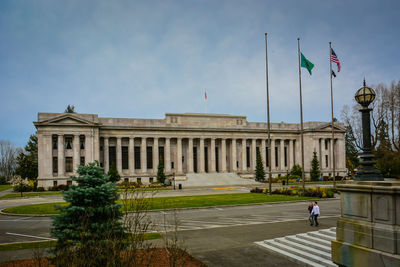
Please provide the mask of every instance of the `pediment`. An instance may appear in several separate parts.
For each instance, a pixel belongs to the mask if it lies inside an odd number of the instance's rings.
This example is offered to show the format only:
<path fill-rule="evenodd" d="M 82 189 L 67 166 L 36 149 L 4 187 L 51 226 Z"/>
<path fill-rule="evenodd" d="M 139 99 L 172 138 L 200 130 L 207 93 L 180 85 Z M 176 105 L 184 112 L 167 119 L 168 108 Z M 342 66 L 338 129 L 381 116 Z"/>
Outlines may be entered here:
<path fill-rule="evenodd" d="M 323 125 L 319 127 L 315 128 L 315 130 L 326 131 L 332 131 L 332 124 L 330 123 Z M 346 130 L 342 127 L 335 124 L 334 126 L 334 130 L 337 131 L 344 131 Z"/>
<path fill-rule="evenodd" d="M 67 125 L 82 126 L 87 126 L 96 124 L 92 122 L 82 118 L 76 115 L 70 114 L 65 114 L 60 116 L 59 116 L 43 121 L 40 122 L 40 124 L 45 125 Z"/>

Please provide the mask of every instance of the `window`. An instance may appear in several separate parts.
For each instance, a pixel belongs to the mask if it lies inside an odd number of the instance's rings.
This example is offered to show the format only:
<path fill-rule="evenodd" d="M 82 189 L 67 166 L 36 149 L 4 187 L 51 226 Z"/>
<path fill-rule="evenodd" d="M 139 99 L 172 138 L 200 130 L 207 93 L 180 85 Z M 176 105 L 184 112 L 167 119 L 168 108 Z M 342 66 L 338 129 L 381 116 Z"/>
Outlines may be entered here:
<path fill-rule="evenodd" d="M 278 153 L 278 147 L 275 147 L 275 167 L 278 167 L 279 166 Z"/>
<path fill-rule="evenodd" d="M 124 146 L 122 148 L 122 169 L 128 169 L 129 167 L 129 162 L 128 147 Z"/>
<path fill-rule="evenodd" d="M 248 169 L 250 166 L 250 147 L 246 147 L 246 165 Z"/>
<path fill-rule="evenodd" d="M 67 185 L 70 186 L 72 185 L 72 181 L 67 181 Z"/>
<path fill-rule="evenodd" d="M 85 136 L 80 136 L 80 149 L 85 149 Z"/>
<path fill-rule="evenodd" d="M 52 165 L 53 173 L 58 173 L 58 157 L 53 157 L 53 163 Z"/>
<path fill-rule="evenodd" d="M 269 164 L 269 149 L 270 148 L 266 147 L 266 156 L 265 154 L 266 161 L 266 165 L 268 168 Z"/>
<path fill-rule="evenodd" d="M 152 177 L 150 177 L 149 180 L 150 183 L 153 183 L 154 182 L 154 178 Z"/>
<path fill-rule="evenodd" d="M 146 150 L 147 165 L 147 169 L 152 169 L 153 167 L 153 162 L 152 155 L 153 155 L 152 151 L 152 147 L 150 146 L 148 146 Z"/>
<path fill-rule="evenodd" d="M 138 177 L 137 180 L 137 184 L 140 184 L 138 185 L 142 184 L 141 177 Z"/>
<path fill-rule="evenodd" d="M 325 161 L 326 165 L 325 163 L 326 167 L 328 167 L 328 155 L 325 155 Z"/>
<path fill-rule="evenodd" d="M 129 182 L 129 178 L 124 178 L 124 182 Z"/>
<path fill-rule="evenodd" d="M 73 164 L 72 157 L 66 157 L 65 160 L 65 171 L 68 172 L 73 172 Z"/>
<path fill-rule="evenodd" d="M 184 163 L 184 156 L 182 156 L 182 163 Z"/>
<path fill-rule="evenodd" d="M 134 150 L 134 157 L 135 165 L 135 169 L 141 169 L 141 162 L 140 151 L 140 147 L 136 147 L 135 145 Z"/>
<path fill-rule="evenodd" d="M 289 165 L 287 163 L 288 160 L 287 159 L 288 154 L 287 156 L 287 147 L 284 147 L 284 162 L 285 166 Z"/>
<path fill-rule="evenodd" d="M 329 140 L 325 139 L 325 150 L 329 149 L 328 148 L 328 141 Z"/>
<path fill-rule="evenodd" d="M 57 181 L 53 181 L 53 187 L 57 187 L 58 184 Z"/>
<path fill-rule="evenodd" d="M 171 169 L 174 169 L 174 162 L 171 162 Z"/>
<path fill-rule="evenodd" d="M 85 165 L 85 157 L 80 157 L 80 165 L 83 166 Z"/>
<path fill-rule="evenodd" d="M 110 167 L 113 163 L 115 167 L 117 166 L 116 163 L 116 147 L 114 146 L 110 146 L 109 149 L 109 165 Z"/>
<path fill-rule="evenodd" d="M 65 140 L 65 149 L 72 149 L 72 137 L 66 137 Z"/>
<path fill-rule="evenodd" d="M 58 141 L 58 140 L 57 136 L 53 136 L 52 139 L 52 147 L 53 149 L 57 149 Z"/>
<path fill-rule="evenodd" d="M 159 150 L 159 158 L 162 158 L 165 163 L 164 151 L 164 147 L 160 147 L 158 148 Z"/>

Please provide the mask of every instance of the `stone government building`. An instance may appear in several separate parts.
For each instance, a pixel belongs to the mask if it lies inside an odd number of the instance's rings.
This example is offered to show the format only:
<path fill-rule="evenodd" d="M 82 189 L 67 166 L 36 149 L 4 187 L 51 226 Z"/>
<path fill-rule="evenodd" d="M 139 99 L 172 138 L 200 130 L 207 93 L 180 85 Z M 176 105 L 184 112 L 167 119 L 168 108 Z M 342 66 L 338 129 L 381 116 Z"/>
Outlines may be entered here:
<path fill-rule="evenodd" d="M 34 123 L 38 133 L 38 146 L 39 170 L 38 185 L 46 187 L 72 183 L 70 176 L 76 175 L 77 166 L 98 160 L 107 173 L 112 163 L 114 163 L 123 179 L 145 183 L 156 181 L 156 176 L 159 158 L 163 157 L 166 174 L 173 173 L 182 180 L 187 173 L 211 173 L 232 172 L 244 177 L 254 177 L 256 158 L 256 151 L 260 150 L 266 171 L 268 164 L 268 145 L 266 123 L 256 122 L 248 122 L 245 116 L 240 116 L 217 114 L 167 113 L 164 119 L 108 118 L 102 118 L 95 114 L 61 113 L 38 113 L 38 121 Z M 335 123 L 335 143 L 331 138 L 331 124 L 323 122 L 305 122 L 304 127 L 305 171 L 309 172 L 314 150 L 317 153 L 323 175 L 332 176 L 332 149 L 335 149 L 336 165 L 336 175 L 343 176 L 347 171 L 345 167 L 345 150 L 344 127 L 342 123 Z M 301 165 L 300 124 L 282 123 L 271 123 L 271 162 L 273 177 L 284 175 L 297 163 Z"/>

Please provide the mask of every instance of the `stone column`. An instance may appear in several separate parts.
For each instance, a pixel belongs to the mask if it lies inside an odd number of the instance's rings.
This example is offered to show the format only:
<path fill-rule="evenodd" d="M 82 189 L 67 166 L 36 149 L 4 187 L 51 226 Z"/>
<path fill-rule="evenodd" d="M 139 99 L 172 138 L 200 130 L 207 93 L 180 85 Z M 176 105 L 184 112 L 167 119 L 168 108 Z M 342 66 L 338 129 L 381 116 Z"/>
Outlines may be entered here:
<path fill-rule="evenodd" d="M 266 165 L 266 143 L 265 139 L 262 139 L 261 142 L 261 153 L 262 161 L 264 169 L 265 171 Z"/>
<path fill-rule="evenodd" d="M 256 165 L 256 139 L 251 139 L 251 168 L 252 171 L 255 171 Z"/>
<path fill-rule="evenodd" d="M 65 163 L 64 144 L 64 136 L 62 135 L 58 135 L 58 143 L 57 147 L 58 151 L 58 177 L 61 177 L 65 175 Z"/>
<path fill-rule="evenodd" d="M 237 171 L 237 161 L 236 163 L 237 159 L 236 159 L 237 154 L 236 149 L 237 151 L 236 146 L 236 139 L 232 138 L 231 145 L 231 168 L 233 172 Z"/>
<path fill-rule="evenodd" d="M 171 168 L 170 153 L 170 138 L 165 138 L 165 149 L 164 153 L 165 161 L 165 170 L 168 174 L 169 173 L 171 172 Z"/>
<path fill-rule="evenodd" d="M 141 152 L 140 150 L 141 158 L 141 173 L 146 173 L 147 171 L 147 148 L 146 137 L 142 137 L 141 140 Z"/>
<path fill-rule="evenodd" d="M 333 171 L 333 154 L 334 144 L 334 140 L 330 138 L 329 151 L 328 157 L 329 159 L 329 167 L 332 172 L 332 176 L 334 176 Z"/>
<path fill-rule="evenodd" d="M 294 164 L 294 150 L 293 150 L 294 148 L 293 139 L 290 139 L 289 142 L 289 169 L 293 169 L 292 168 Z"/>
<path fill-rule="evenodd" d="M 91 142 L 92 136 L 90 134 L 86 134 L 88 135 L 85 135 L 85 144 L 84 148 L 85 154 L 85 164 L 87 164 L 93 161 L 92 156 L 92 150 L 93 148 L 91 144 L 93 143 Z"/>
<path fill-rule="evenodd" d="M 122 175 L 122 150 L 121 137 L 117 137 L 116 150 L 116 167 L 120 175 L 121 173 Z"/>
<path fill-rule="evenodd" d="M 159 152 L 158 148 L 159 146 L 158 142 L 158 138 L 154 137 L 153 140 L 153 171 L 156 175 L 158 169 L 159 159 Z"/>
<path fill-rule="evenodd" d="M 275 139 L 272 139 L 271 137 L 271 147 L 268 149 L 270 149 L 271 165 L 271 170 L 275 170 L 276 169 L 276 165 L 275 150 Z"/>
<path fill-rule="evenodd" d="M 104 137 L 104 150 L 103 148 L 104 154 L 104 172 L 107 173 L 108 173 L 109 169 L 109 139 L 108 137 Z"/>
<path fill-rule="evenodd" d="M 80 154 L 79 139 L 79 135 L 74 135 L 73 142 L 73 172 L 75 176 L 77 173 L 78 166 L 80 165 Z"/>
<path fill-rule="evenodd" d="M 285 170 L 285 156 L 284 149 L 285 143 L 284 139 L 281 139 L 280 144 L 280 169 L 281 171 Z"/>
<path fill-rule="evenodd" d="M 246 139 L 242 139 L 242 171 L 245 172 L 247 171 L 247 159 L 246 155 L 247 151 Z"/>
<path fill-rule="evenodd" d="M 189 138 L 188 141 L 188 146 L 187 165 L 188 173 L 193 173 L 193 138 Z"/>
<path fill-rule="evenodd" d="M 182 138 L 178 137 L 177 140 L 177 154 L 176 152 L 177 157 L 176 161 L 177 165 L 177 172 L 178 174 L 182 174 L 183 173 L 182 168 Z"/>
<path fill-rule="evenodd" d="M 200 166 L 199 171 L 200 173 L 204 173 L 205 171 L 205 162 L 204 155 L 205 157 L 204 152 L 204 138 L 200 138 L 200 148 L 199 146 L 200 151 L 199 155 L 200 159 Z"/>
<path fill-rule="evenodd" d="M 216 162 L 215 145 L 215 138 L 211 138 L 210 146 L 211 158 L 211 165 L 210 172 L 214 173 L 215 171 L 216 173 Z"/>
<path fill-rule="evenodd" d="M 221 172 L 225 172 L 227 171 L 226 166 L 226 139 L 221 139 Z"/>
<path fill-rule="evenodd" d="M 130 176 L 134 174 L 134 138 L 132 137 L 129 138 L 128 153 L 128 157 L 129 161 L 128 162 Z"/>

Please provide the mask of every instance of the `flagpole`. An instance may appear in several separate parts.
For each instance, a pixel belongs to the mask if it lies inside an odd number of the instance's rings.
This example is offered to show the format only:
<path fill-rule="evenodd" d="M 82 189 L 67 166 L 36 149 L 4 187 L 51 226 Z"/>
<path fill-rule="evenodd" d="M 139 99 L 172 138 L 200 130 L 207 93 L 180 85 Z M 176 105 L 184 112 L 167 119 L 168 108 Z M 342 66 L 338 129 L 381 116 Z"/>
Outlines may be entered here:
<path fill-rule="evenodd" d="M 333 165 L 332 163 L 333 171 L 333 188 L 336 189 L 336 171 L 335 152 L 335 148 L 334 129 L 334 121 L 333 102 L 333 92 L 332 73 L 332 53 L 331 42 L 329 42 L 329 50 L 330 56 L 329 60 L 330 64 L 330 81 L 331 101 L 331 118 L 332 124 L 331 122 L 332 130 L 332 159 Z"/>
<path fill-rule="evenodd" d="M 267 152 L 268 158 L 268 167 L 269 187 L 269 192 L 271 195 L 272 189 L 272 181 L 271 162 L 271 158 L 272 154 L 270 132 L 270 118 L 269 99 L 269 90 L 268 71 L 268 62 L 267 37 L 267 33 L 265 33 L 265 39 L 266 59 L 266 85 L 267 105 L 267 124 L 268 144 L 268 148 Z"/>
<path fill-rule="evenodd" d="M 304 172 L 305 174 L 304 163 L 304 146 L 303 127 L 303 120 L 302 101 L 302 96 L 301 77 L 301 68 L 300 49 L 300 41 L 299 43 L 300 38 L 299 37 L 297 38 L 298 44 L 298 51 L 299 71 L 299 82 L 300 102 L 300 110 L 301 128 L 300 132 L 301 136 L 301 152 L 302 174 L 302 178 L 303 194 L 305 191 L 305 177 Z"/>

